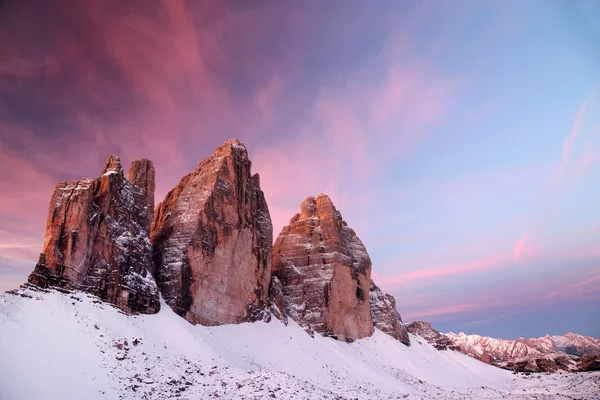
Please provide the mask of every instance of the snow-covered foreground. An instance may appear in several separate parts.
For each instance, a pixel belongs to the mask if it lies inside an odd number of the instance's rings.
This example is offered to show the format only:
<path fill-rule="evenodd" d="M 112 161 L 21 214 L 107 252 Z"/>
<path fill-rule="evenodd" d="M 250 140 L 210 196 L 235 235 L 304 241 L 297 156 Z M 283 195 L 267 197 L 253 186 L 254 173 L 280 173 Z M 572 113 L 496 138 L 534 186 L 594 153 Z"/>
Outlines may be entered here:
<path fill-rule="evenodd" d="M 210 328 L 192 325 L 176 315 L 165 305 L 158 315 L 128 316 L 83 293 L 67 294 L 25 291 L 31 298 L 5 294 L 0 295 L 0 400 L 46 399 L 162 399 L 179 397 L 185 399 L 215 398 L 236 399 L 274 398 L 293 399 L 492 399 L 558 399 L 567 398 L 600 399 L 600 373 L 581 373 L 521 376 L 490 366 L 458 353 L 437 351 L 418 337 L 411 336 L 412 346 L 407 347 L 377 330 L 373 337 L 349 344 L 318 336 L 313 339 L 294 323 L 286 326 L 279 322 L 232 325 Z"/>

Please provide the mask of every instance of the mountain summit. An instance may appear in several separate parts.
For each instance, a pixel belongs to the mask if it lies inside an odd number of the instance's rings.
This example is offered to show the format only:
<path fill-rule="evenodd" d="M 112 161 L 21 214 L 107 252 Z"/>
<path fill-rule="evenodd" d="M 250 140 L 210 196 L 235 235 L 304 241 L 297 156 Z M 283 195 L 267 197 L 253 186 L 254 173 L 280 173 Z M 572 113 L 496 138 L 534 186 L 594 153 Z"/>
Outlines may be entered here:
<path fill-rule="evenodd" d="M 232 139 L 219 146 L 211 156 L 203 160 L 168 193 L 155 212 L 151 236 L 154 247 L 153 254 L 157 281 L 164 299 L 175 312 L 194 324 L 213 325 L 251 321 L 254 314 L 267 306 L 269 285 L 271 275 L 272 225 L 266 200 L 260 186 L 259 175 L 251 175 L 251 165 L 245 145 L 237 139 Z"/>
<path fill-rule="evenodd" d="M 281 282 L 286 303 L 285 312 L 295 321 L 308 330 L 335 337 L 341 340 L 354 340 L 373 335 L 373 325 L 370 308 L 369 294 L 371 270 L 371 260 L 364 246 L 353 230 L 348 226 L 327 195 L 321 194 L 315 197 L 307 197 L 300 206 L 300 210 L 281 231 L 273 247 L 273 274 Z"/>

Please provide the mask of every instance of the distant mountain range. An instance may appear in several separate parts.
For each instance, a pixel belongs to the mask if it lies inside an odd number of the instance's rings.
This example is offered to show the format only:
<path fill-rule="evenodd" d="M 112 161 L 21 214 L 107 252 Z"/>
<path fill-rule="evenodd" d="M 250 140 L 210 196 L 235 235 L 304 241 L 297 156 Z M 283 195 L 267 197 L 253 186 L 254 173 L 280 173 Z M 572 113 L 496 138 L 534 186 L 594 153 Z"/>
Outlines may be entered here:
<path fill-rule="evenodd" d="M 407 325 L 408 331 L 423 338 L 440 350 L 451 350 L 458 351 L 486 363 L 506 369 L 521 372 L 589 371 L 600 369 L 600 339 L 570 333 L 560 336 L 553 336 L 547 335 L 540 338 L 519 338 L 515 340 L 496 339 L 484 336 L 449 333 L 443 334 L 432 328 L 427 322 L 417 321 Z"/>

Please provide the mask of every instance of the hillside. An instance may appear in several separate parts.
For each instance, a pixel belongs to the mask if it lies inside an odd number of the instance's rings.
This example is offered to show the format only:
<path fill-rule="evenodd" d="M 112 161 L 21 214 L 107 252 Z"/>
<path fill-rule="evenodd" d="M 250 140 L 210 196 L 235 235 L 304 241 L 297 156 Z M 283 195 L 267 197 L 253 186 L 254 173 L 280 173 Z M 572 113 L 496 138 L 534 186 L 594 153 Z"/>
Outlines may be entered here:
<path fill-rule="evenodd" d="M 288 326 L 275 319 L 268 323 L 260 322 L 210 327 L 190 324 L 164 305 L 158 314 L 130 316 L 88 294 L 77 292 L 66 294 L 25 289 L 13 294 L 0 294 L 0 396 L 1 400 L 82 398 L 91 399 L 135 399 L 202 398 L 247 399 L 270 398 L 299 399 L 398 399 L 457 399 L 466 398 L 489 399 L 562 399 L 573 398 L 594 399 L 600 397 L 600 373 L 541 374 L 524 376 L 490 366 L 457 352 L 436 350 L 422 339 L 412 334 L 410 348 L 376 329 L 374 336 L 348 343 L 317 335 L 313 338 L 291 320 Z"/>

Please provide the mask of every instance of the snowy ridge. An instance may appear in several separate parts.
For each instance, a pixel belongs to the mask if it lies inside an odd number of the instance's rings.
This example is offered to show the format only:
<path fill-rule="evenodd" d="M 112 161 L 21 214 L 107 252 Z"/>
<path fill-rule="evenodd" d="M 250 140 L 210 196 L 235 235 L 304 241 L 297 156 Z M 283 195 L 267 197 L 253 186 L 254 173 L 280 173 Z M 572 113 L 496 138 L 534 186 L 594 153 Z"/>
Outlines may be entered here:
<path fill-rule="evenodd" d="M 451 332 L 446 334 L 455 344 L 463 349 L 467 349 L 475 355 L 481 357 L 485 355 L 489 356 L 491 361 L 504 361 L 508 359 L 513 359 L 528 356 L 541 356 L 542 353 L 531 347 L 523 343 L 511 340 L 497 339 L 489 337 L 484 337 L 477 335 L 467 335 L 462 332 L 457 335 Z"/>
<path fill-rule="evenodd" d="M 0 396 L 3 400 L 84 398 L 89 399 L 156 399 L 181 398 L 261 399 L 266 398 L 301 399 L 533 399 L 594 399 L 600 396 L 600 372 L 523 376 L 493 367 L 457 352 L 438 351 L 417 336 L 411 336 L 412 347 L 408 347 L 376 329 L 374 336 L 349 344 L 316 335 L 313 339 L 292 321 L 287 327 L 278 321 L 207 327 L 191 325 L 163 304 L 158 314 L 129 316 L 92 296 L 79 292 L 68 294 L 22 290 L 19 295 L 0 294 Z"/>
<path fill-rule="evenodd" d="M 530 339 L 518 338 L 516 342 L 524 343 L 542 353 L 563 353 L 578 356 L 580 357 L 586 355 L 600 355 L 600 338 L 595 338 L 572 333 L 569 333 L 561 336 L 556 336 L 547 335 L 543 337 Z"/>
<path fill-rule="evenodd" d="M 467 335 L 462 332 L 458 334 L 450 333 L 445 334 L 460 351 L 484 362 L 504 368 L 520 371 L 549 372 L 561 370 L 568 371 L 574 371 L 583 368 L 580 361 L 582 357 L 591 357 L 592 359 L 600 357 L 600 340 L 590 337 L 570 333 L 563 336 L 546 336 L 539 338 L 508 340 L 498 339 L 476 335 Z"/>

